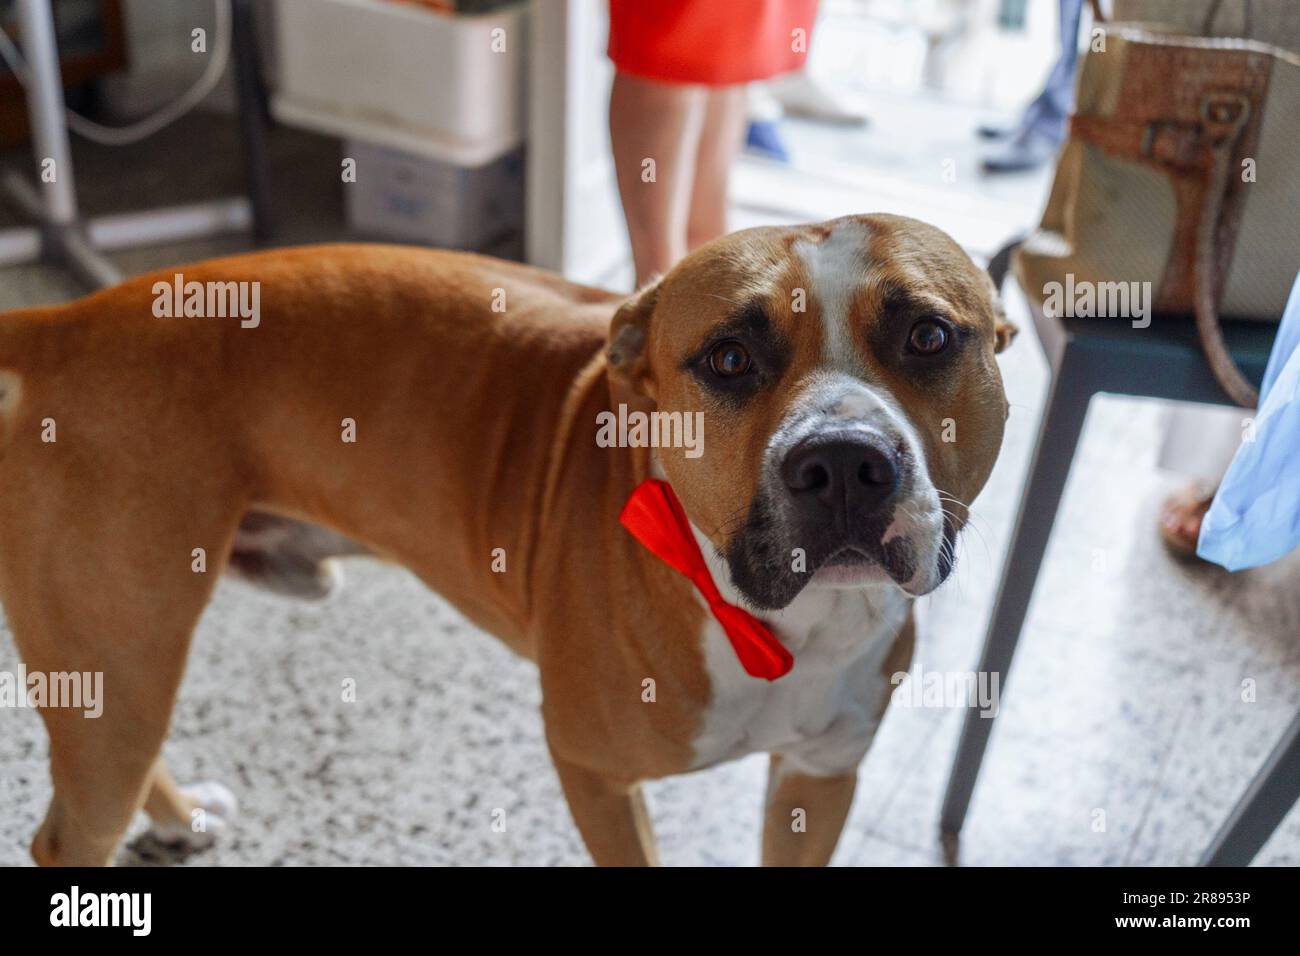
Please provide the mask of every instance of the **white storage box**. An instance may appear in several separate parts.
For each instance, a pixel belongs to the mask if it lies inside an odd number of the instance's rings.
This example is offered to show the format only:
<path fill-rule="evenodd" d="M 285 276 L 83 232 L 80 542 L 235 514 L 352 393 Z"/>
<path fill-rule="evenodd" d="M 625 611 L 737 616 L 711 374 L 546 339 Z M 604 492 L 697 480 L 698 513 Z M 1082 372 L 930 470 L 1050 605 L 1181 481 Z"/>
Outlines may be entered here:
<path fill-rule="evenodd" d="M 446 15 L 419 6 L 374 0 L 279 0 L 275 5 L 278 81 L 271 108 L 279 121 L 342 137 L 351 137 L 471 167 L 480 166 L 518 147 L 524 139 L 524 91 L 527 7 L 521 3 L 480 15 Z"/>
<path fill-rule="evenodd" d="M 367 237 L 477 250 L 523 226 L 524 186 L 523 149 L 518 149 L 478 167 L 462 167 L 436 159 L 351 140 L 344 144 L 345 157 L 356 160 L 356 181 L 343 184 L 346 213 L 350 228 Z"/>

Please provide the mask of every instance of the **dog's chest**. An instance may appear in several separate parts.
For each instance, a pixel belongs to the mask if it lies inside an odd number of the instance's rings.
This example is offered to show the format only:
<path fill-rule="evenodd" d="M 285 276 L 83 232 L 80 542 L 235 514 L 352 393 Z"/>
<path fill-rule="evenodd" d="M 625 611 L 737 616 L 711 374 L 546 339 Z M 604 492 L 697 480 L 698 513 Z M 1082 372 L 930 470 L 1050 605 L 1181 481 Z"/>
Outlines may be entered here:
<path fill-rule="evenodd" d="M 807 590 L 780 615 L 767 620 L 796 659 L 792 672 L 772 683 L 744 673 L 721 627 L 709 616 L 701 640 L 713 694 L 694 742 L 695 768 L 702 768 L 755 752 L 781 753 L 788 768 L 816 775 L 831 775 L 851 771 L 863 757 L 875 732 L 891 683 L 881 669 L 908 613 L 908 599 L 893 588 L 877 591 Z"/>

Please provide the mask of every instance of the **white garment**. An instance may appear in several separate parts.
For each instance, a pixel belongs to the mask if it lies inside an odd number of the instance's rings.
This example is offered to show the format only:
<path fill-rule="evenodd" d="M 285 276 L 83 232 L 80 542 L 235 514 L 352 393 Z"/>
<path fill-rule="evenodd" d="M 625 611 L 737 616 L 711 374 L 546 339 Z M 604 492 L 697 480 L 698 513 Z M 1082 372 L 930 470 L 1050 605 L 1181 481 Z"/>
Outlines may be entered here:
<path fill-rule="evenodd" d="M 1211 487 L 1217 486 L 1241 442 L 1246 420 L 1253 414 L 1247 409 L 1178 402 L 1172 405 L 1167 416 L 1165 437 L 1158 460 L 1159 467 L 1205 483 Z"/>

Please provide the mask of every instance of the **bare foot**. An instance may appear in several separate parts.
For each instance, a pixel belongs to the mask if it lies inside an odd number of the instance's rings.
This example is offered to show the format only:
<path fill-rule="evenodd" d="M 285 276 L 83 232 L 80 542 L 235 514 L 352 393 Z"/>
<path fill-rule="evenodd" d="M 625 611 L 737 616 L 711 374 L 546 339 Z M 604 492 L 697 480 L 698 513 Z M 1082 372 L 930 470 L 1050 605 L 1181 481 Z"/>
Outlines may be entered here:
<path fill-rule="evenodd" d="M 1168 497 L 1161 506 L 1158 525 L 1161 538 L 1169 552 L 1180 559 L 1198 560 L 1196 553 L 1202 522 L 1209 508 L 1216 490 L 1200 483 L 1193 483 Z"/>

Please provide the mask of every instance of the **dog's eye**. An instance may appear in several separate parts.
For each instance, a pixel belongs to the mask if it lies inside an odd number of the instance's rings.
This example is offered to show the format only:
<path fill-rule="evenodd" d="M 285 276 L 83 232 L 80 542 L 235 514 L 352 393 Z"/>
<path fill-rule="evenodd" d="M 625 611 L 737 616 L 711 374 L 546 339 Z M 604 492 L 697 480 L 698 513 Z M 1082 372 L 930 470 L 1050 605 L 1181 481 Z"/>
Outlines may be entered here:
<path fill-rule="evenodd" d="M 723 378 L 735 378 L 748 373 L 753 365 L 749 353 L 740 343 L 732 341 L 722 343 L 715 347 L 709 356 L 709 365 L 712 372 L 716 375 Z"/>
<path fill-rule="evenodd" d="M 919 355 L 933 355 L 942 351 L 948 345 L 949 335 L 945 325 L 936 319 L 922 319 L 914 324 L 909 334 L 908 345 L 910 351 Z"/>

